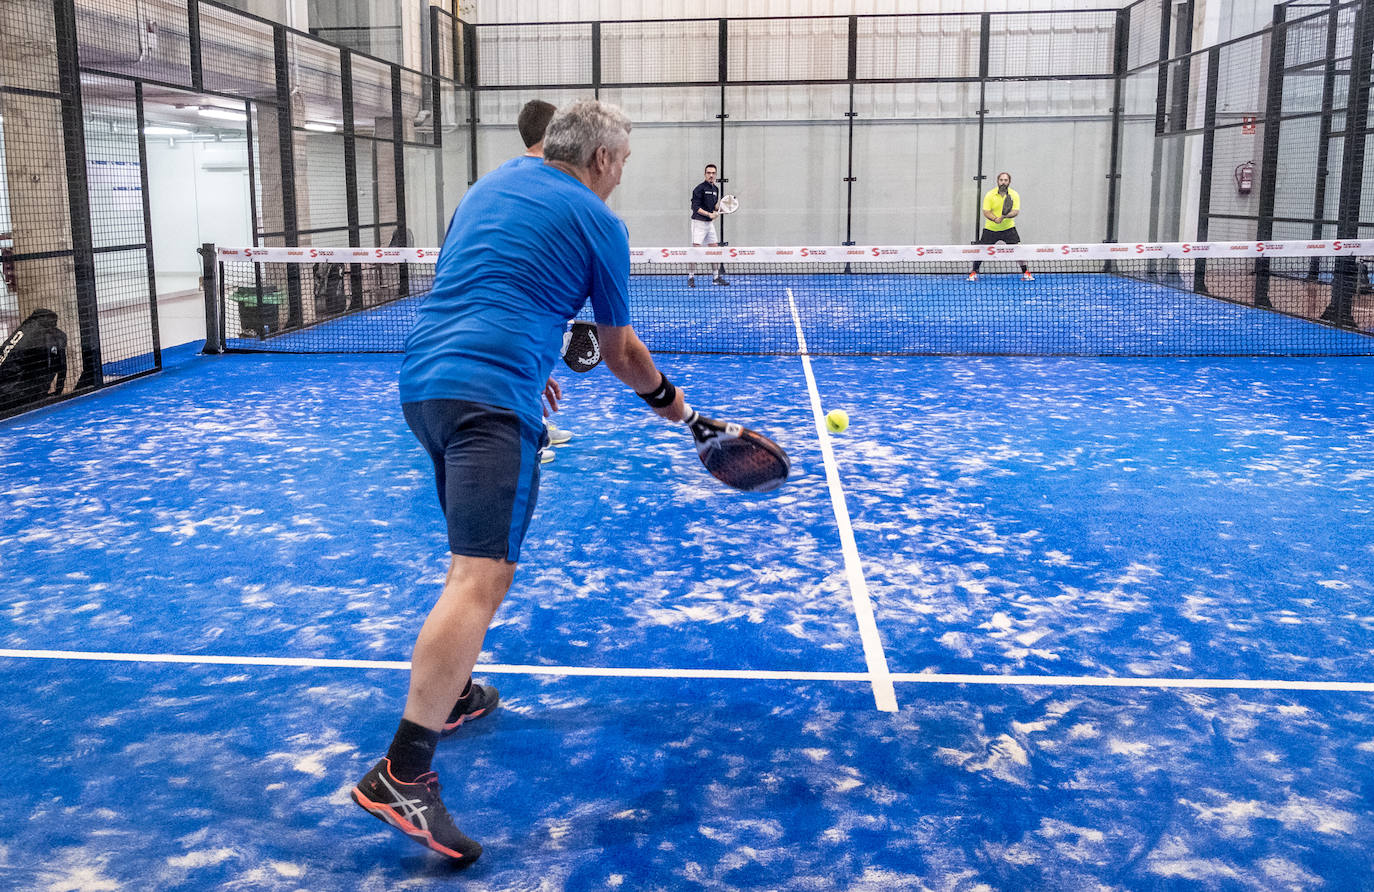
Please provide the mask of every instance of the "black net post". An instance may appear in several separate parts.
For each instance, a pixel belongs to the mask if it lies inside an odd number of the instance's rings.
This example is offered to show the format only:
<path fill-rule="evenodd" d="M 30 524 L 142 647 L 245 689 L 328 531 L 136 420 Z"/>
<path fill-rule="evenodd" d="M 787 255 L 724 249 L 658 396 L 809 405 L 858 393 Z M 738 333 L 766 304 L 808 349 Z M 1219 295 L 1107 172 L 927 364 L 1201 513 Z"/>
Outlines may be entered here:
<path fill-rule="evenodd" d="M 206 337 L 203 354 L 220 354 L 224 352 L 224 335 L 222 323 L 223 303 L 221 299 L 217 273 L 218 267 L 215 244 L 206 242 L 197 251 L 201 259 L 201 280 L 205 311 Z"/>

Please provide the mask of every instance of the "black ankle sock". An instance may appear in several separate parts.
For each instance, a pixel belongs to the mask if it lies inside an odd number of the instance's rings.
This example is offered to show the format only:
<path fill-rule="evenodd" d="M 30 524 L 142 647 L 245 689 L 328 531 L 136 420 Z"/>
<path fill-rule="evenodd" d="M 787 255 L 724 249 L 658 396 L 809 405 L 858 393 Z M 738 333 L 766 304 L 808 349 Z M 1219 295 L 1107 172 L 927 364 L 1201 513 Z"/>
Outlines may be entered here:
<path fill-rule="evenodd" d="M 470 675 L 458 699 L 459 703 L 471 695 L 473 688 L 473 682 Z"/>
<path fill-rule="evenodd" d="M 431 764 L 440 736 L 439 731 L 433 731 L 403 718 L 387 753 L 393 777 L 404 783 L 411 783 L 430 770 Z"/>

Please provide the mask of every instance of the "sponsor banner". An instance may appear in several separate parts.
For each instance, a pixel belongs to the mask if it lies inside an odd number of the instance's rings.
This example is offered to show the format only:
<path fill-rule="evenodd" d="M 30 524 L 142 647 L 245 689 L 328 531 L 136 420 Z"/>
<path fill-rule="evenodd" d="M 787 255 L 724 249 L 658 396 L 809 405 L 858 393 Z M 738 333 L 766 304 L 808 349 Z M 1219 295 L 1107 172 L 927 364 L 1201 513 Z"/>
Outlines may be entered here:
<path fill-rule="evenodd" d="M 309 263 L 313 262 L 372 263 L 433 263 L 437 260 L 439 248 L 366 248 L 354 247 L 334 248 L 312 247 L 252 247 L 248 248 L 218 248 L 216 252 L 218 260 L 249 260 L 263 262 L 294 262 Z"/>
<path fill-rule="evenodd" d="M 1178 259 L 1201 259 L 1231 257 L 1345 255 L 1374 254 L 1374 240 L 1352 240 L 1300 241 L 1281 241 L 1148 243 L 1144 242 L 1120 243 L 985 245 L 847 246 L 803 246 L 700 248 L 648 248 L 632 250 L 632 260 L 637 263 L 672 264 L 708 261 L 716 262 L 869 263 L 891 261 L 929 262 L 1014 261 L 1036 262 L 1075 260 Z"/>
<path fill-rule="evenodd" d="M 1182 259 L 1282 256 L 1343 256 L 1374 255 L 1374 240 L 1333 239 L 1283 241 L 1078 244 L 855 246 L 701 247 L 632 248 L 630 254 L 631 263 L 666 264 L 754 262 L 831 263 L 929 262 L 1014 261 L 1115 260 L 1165 258 Z M 439 248 L 359 248 L 257 247 L 216 249 L 219 260 L 283 262 L 435 263 Z"/>

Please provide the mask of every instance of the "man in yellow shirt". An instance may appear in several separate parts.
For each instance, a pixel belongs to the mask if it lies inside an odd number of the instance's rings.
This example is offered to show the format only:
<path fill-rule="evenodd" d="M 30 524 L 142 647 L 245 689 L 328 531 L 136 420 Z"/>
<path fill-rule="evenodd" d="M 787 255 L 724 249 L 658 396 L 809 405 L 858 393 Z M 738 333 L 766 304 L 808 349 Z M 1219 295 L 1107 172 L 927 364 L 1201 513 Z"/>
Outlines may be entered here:
<path fill-rule="evenodd" d="M 982 245 L 1005 244 L 1019 244 L 1021 240 L 1015 222 L 1021 207 L 1019 194 L 1010 188 L 1011 176 L 1006 171 L 997 174 L 997 188 L 988 191 L 982 201 L 983 228 L 978 243 Z M 977 281 L 982 261 L 974 261 L 968 277 L 969 281 Z M 1029 282 L 1033 279 L 1027 264 L 1021 262 L 1022 279 Z"/>

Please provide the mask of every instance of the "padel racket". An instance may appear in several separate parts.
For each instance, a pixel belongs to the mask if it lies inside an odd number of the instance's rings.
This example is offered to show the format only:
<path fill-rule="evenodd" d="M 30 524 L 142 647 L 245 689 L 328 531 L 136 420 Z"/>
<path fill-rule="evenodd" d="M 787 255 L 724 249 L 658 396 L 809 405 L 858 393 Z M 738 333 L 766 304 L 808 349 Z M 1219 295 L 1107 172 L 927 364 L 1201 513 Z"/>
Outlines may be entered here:
<path fill-rule="evenodd" d="M 725 194 L 720 199 L 716 208 L 725 214 L 731 214 L 738 210 L 739 204 L 737 197 L 731 194 Z"/>
<path fill-rule="evenodd" d="M 685 405 L 687 414 L 684 420 L 691 430 L 701 462 L 711 475 L 732 488 L 747 492 L 769 492 L 781 486 L 786 480 L 790 471 L 790 461 L 785 450 L 774 441 L 754 431 L 735 423 L 722 422 L 702 415 Z"/>
<path fill-rule="evenodd" d="M 565 332 L 563 347 L 563 358 L 567 366 L 573 371 L 579 373 L 589 372 L 601 362 L 601 353 L 595 325 L 584 322 L 574 322 L 569 331 Z"/>
<path fill-rule="evenodd" d="M 1003 203 L 1002 216 L 1004 217 L 1012 211 L 1014 207 L 1014 201 L 1012 196 L 1008 193 L 1004 198 Z"/>

